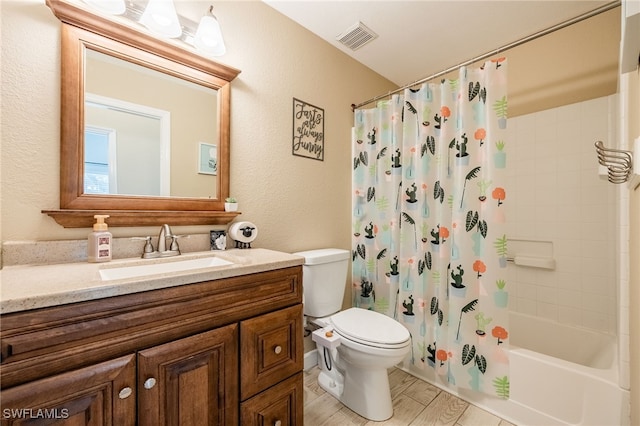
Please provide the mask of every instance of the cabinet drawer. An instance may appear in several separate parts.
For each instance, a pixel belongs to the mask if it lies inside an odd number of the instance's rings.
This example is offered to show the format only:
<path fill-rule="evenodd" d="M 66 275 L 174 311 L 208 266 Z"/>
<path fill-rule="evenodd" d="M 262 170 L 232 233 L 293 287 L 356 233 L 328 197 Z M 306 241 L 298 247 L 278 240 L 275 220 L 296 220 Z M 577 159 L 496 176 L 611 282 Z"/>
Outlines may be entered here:
<path fill-rule="evenodd" d="M 303 370 L 303 349 L 302 304 L 247 320 L 241 322 L 240 329 L 241 351 L 241 401 L 246 399 L 289 377 Z"/>
<path fill-rule="evenodd" d="M 303 373 L 301 372 L 288 379 L 257 395 L 241 404 L 241 422 L 243 426 L 275 425 L 280 426 L 303 426 Z"/>

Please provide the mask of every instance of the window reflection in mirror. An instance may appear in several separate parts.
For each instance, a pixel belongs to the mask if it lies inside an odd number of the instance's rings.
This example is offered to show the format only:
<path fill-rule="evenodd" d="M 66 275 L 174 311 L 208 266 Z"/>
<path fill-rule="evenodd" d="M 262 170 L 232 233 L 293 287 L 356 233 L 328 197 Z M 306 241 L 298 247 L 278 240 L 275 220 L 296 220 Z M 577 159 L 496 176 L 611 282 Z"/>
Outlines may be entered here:
<path fill-rule="evenodd" d="M 90 49 L 85 49 L 85 193 L 103 193 L 124 195 L 185 197 L 210 199 L 217 197 L 217 176 L 201 172 L 201 144 L 217 145 L 218 126 L 217 97 L 215 90 L 113 57 Z M 95 142 L 95 134 L 101 135 L 102 142 Z"/>
<path fill-rule="evenodd" d="M 85 93 L 85 132 L 84 137 L 85 157 L 84 192 L 88 194 L 106 194 L 164 196 L 170 196 L 170 112 L 111 98 Z"/>
<path fill-rule="evenodd" d="M 85 126 L 85 133 L 84 184 L 84 193 L 91 194 L 104 194 L 117 193 L 117 180 L 116 171 L 114 166 L 116 162 L 115 148 L 116 142 L 116 132 L 111 129 L 102 129 L 91 126 Z M 110 165 L 112 169 L 110 172 Z"/>

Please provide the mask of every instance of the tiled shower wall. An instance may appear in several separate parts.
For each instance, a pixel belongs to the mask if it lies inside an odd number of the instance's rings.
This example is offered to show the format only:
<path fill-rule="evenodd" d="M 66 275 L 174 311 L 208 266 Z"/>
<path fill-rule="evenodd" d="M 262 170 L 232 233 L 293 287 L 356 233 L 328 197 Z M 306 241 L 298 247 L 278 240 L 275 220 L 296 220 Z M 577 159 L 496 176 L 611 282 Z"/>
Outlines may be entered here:
<path fill-rule="evenodd" d="M 594 142 L 601 139 L 606 146 L 615 146 L 615 117 L 617 97 L 613 95 L 509 119 L 507 144 L 509 177 L 507 191 L 508 237 L 521 240 L 546 241 L 551 243 L 556 266 L 554 270 L 541 269 L 509 264 L 510 309 L 565 324 L 583 327 L 598 331 L 615 334 L 617 321 L 616 258 L 616 186 L 599 177 Z"/>

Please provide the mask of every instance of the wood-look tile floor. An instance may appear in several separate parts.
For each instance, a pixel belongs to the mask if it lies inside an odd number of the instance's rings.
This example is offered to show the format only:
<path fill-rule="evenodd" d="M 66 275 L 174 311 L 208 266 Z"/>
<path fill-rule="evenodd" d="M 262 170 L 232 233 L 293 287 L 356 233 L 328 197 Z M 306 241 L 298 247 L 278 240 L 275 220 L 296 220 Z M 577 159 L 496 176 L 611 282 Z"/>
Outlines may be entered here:
<path fill-rule="evenodd" d="M 384 425 L 407 426 L 449 425 L 454 426 L 515 426 L 510 423 L 498 417 L 396 368 L 390 370 L 389 379 L 394 410 L 394 414 L 392 418 L 384 422 L 376 422 L 370 421 L 353 412 L 323 390 L 317 383 L 319 368 L 315 367 L 304 373 L 304 420 L 305 426 L 348 426 L 357 425 L 380 426 Z"/>

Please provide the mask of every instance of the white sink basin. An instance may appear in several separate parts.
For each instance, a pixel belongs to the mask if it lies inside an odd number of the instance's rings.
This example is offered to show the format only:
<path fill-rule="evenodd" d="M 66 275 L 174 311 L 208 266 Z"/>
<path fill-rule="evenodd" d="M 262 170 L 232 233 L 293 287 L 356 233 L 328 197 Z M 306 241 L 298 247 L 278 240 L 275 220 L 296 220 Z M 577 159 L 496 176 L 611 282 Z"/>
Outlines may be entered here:
<path fill-rule="evenodd" d="M 131 265 L 111 268 L 104 268 L 99 270 L 100 276 L 103 281 L 131 278 L 151 275 L 172 273 L 207 268 L 232 265 L 232 262 L 216 257 L 206 257 L 186 260 L 177 260 L 171 259 L 164 262 Z"/>

